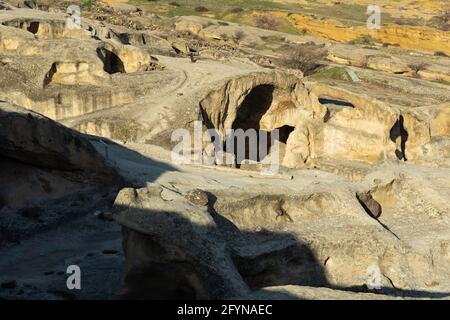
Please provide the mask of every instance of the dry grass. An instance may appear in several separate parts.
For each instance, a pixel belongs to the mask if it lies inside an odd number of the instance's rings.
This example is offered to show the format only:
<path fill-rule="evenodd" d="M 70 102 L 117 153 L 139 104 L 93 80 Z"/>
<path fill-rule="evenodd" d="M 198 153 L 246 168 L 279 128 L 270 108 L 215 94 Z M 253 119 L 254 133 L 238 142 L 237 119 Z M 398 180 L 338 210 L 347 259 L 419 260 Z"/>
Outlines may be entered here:
<path fill-rule="evenodd" d="M 241 41 L 245 36 L 245 34 L 241 29 L 240 31 L 236 31 L 233 36 L 233 40 L 237 42 Z"/>
<path fill-rule="evenodd" d="M 300 45 L 289 45 L 285 47 L 286 53 L 287 51 L 285 58 L 280 61 L 283 66 L 288 68 L 293 69 L 301 70 L 306 76 L 312 74 L 315 70 L 321 66 L 321 61 L 325 59 L 327 55 L 327 49 L 322 45 L 317 45 L 313 43 L 308 43 Z"/>
<path fill-rule="evenodd" d="M 263 13 L 256 18 L 256 26 L 259 28 L 271 30 L 275 30 L 279 27 L 280 23 L 277 18 L 267 13 Z"/>

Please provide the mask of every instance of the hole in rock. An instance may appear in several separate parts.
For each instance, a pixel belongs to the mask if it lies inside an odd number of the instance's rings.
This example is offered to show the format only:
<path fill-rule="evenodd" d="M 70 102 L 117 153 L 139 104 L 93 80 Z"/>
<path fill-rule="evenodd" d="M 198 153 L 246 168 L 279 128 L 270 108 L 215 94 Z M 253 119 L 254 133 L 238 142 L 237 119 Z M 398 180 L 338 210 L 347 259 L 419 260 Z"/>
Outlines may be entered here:
<path fill-rule="evenodd" d="M 110 74 L 119 73 L 125 73 L 124 63 L 123 62 L 116 54 L 111 51 L 104 48 L 97 48 L 97 53 L 99 57 L 102 61 L 104 65 L 104 71 Z"/>
<path fill-rule="evenodd" d="M 278 129 L 279 131 L 279 142 L 286 144 L 289 136 L 295 129 L 295 128 L 291 126 L 286 125 Z"/>
<path fill-rule="evenodd" d="M 290 125 L 285 125 L 283 126 L 275 129 L 275 130 L 279 130 L 278 136 L 279 148 L 279 162 L 280 160 L 281 162 L 285 155 L 287 142 L 288 139 L 290 134 L 295 130 L 295 127 L 289 126 Z M 268 146 L 267 154 L 260 156 L 263 158 L 269 154 L 272 150 L 272 146 L 270 143 Z M 269 142 L 273 141 L 272 140 L 271 133 L 269 133 Z"/>
<path fill-rule="evenodd" d="M 57 71 L 57 68 L 56 63 L 53 63 L 49 71 L 45 76 L 44 81 L 44 86 L 48 86 L 52 81 L 54 75 Z"/>
<path fill-rule="evenodd" d="M 117 33 L 116 36 L 118 37 L 122 44 L 129 45 L 130 43 L 131 45 L 130 40 L 129 34 L 125 33 Z"/>
<path fill-rule="evenodd" d="M 326 105 L 329 104 L 338 106 L 343 107 L 354 108 L 354 105 L 348 101 L 331 98 L 326 97 L 323 97 L 319 98 L 319 103 Z"/>
<path fill-rule="evenodd" d="M 406 154 L 406 143 L 408 139 L 408 133 L 404 126 L 404 119 L 402 115 L 400 115 L 400 116 L 393 126 L 390 131 L 390 137 L 391 141 L 395 143 L 396 147 L 395 154 L 398 160 L 402 160 L 407 161 Z"/>
<path fill-rule="evenodd" d="M 248 130 L 252 129 L 256 130 L 256 141 L 251 141 L 247 137 L 245 141 L 245 152 L 244 159 L 240 159 L 238 156 L 238 149 L 237 151 L 238 142 L 235 137 L 235 148 L 234 153 L 236 157 L 236 164 L 239 169 L 241 163 L 245 158 L 254 161 L 260 161 L 270 152 L 270 133 L 265 132 L 261 132 L 263 135 L 267 134 L 268 143 L 265 150 L 260 150 L 260 134 L 259 136 L 260 128 L 260 122 L 265 113 L 268 111 L 273 101 L 273 94 L 275 89 L 273 85 L 259 85 L 252 89 L 248 95 L 247 95 L 239 108 L 238 107 L 236 118 L 231 129 L 235 130 L 242 129 L 245 133 Z M 250 153 L 250 148 L 255 148 L 251 143 L 255 143 L 256 144 L 256 155 Z"/>
<path fill-rule="evenodd" d="M 30 22 L 29 26 L 27 28 L 28 31 L 34 34 L 36 34 L 37 33 L 39 29 L 40 23 L 36 21 L 32 21 L 34 22 Z"/>
<path fill-rule="evenodd" d="M 233 129 L 241 129 L 246 130 L 252 128 L 258 130 L 260 129 L 260 121 L 265 113 L 266 113 L 272 104 L 273 99 L 274 85 L 259 85 L 252 89 L 250 93 L 246 96 L 240 107 L 238 109 L 236 118 L 233 124 Z"/>

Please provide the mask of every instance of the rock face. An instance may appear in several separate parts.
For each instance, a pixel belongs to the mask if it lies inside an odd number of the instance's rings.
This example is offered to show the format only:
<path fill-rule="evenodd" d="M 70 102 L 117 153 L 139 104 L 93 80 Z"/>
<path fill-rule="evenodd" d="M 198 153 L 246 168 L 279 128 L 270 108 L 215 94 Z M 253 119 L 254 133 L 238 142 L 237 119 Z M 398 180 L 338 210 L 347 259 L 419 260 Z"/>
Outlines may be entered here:
<path fill-rule="evenodd" d="M 1 165 L 0 169 L 3 181 L 0 191 L 0 223 L 1 235 L 0 242 L 7 241 L 14 241 L 32 234 L 37 231 L 64 220 L 72 219 L 88 208 L 84 208 L 81 199 L 92 198 L 91 206 L 106 200 L 102 197 L 112 192 L 122 183 L 122 179 L 115 170 L 107 165 L 104 159 L 93 146 L 86 137 L 51 120 L 37 113 L 0 101 L 0 159 Z"/>
<path fill-rule="evenodd" d="M 450 47 L 448 44 L 448 32 L 426 27 L 406 26 L 390 24 L 385 24 L 377 33 L 370 33 L 366 27 L 344 27 L 341 23 L 334 20 L 322 21 L 324 20 L 315 20 L 310 17 L 297 14 L 293 14 L 288 17 L 293 23 L 299 27 L 306 29 L 310 34 L 324 38 L 344 42 L 348 42 L 369 35 L 374 36 L 376 40 L 382 43 L 395 43 L 404 48 L 413 49 L 420 49 L 433 51 L 442 50 L 448 53 L 450 52 Z"/>
<path fill-rule="evenodd" d="M 6 289 L 19 294 L 25 282 L 16 276 L 23 271 L 40 283 L 46 282 L 27 266 L 9 273 L 7 269 L 30 258 L 33 267 L 44 263 L 45 258 L 23 256 L 43 245 L 46 253 L 58 251 L 54 259 L 73 262 L 91 257 L 88 290 L 79 295 L 62 293 L 66 297 L 111 297 L 119 282 L 97 288 L 97 263 L 118 278 L 122 258 L 119 247 L 121 226 L 126 260 L 121 297 L 141 299 L 299 299 L 312 298 L 445 298 L 449 296 L 450 231 L 450 92 L 448 88 L 450 61 L 444 52 L 415 52 L 392 48 L 395 44 L 341 44 L 305 35 L 288 34 L 202 17 L 160 17 L 145 9 L 156 4 L 112 5 L 99 1 L 84 10 L 80 29 L 66 28 L 66 8 L 59 2 L 44 12 L 42 3 L 15 1 L 0 3 L 0 59 L 0 257 L 0 273 L 17 280 L 17 288 Z M 306 56 L 314 68 L 289 69 L 289 49 L 313 42 L 329 52 L 322 60 Z M 266 145 L 255 135 L 256 156 L 247 150 L 241 158 L 237 147 L 227 150 L 227 134 L 231 129 L 244 134 L 261 133 L 279 142 Z M 202 162 L 179 164 L 172 159 L 177 133 L 192 137 L 183 158 Z M 427 40 L 421 44 L 432 50 L 448 36 L 438 32 L 410 35 Z M 44 286 L 26 296 L 55 297 L 55 291 Z M 348 34 L 333 29 L 342 40 L 350 40 L 364 31 L 358 27 Z M 272 12 L 287 21 L 300 22 L 307 18 L 299 15 Z M 267 170 L 265 159 L 279 158 L 277 172 Z M 408 27 L 387 28 L 377 38 L 387 40 L 385 32 L 404 32 Z M 400 33 L 404 47 L 412 46 L 412 38 Z M 234 161 L 225 164 L 219 156 L 224 153 Z M 90 251 L 93 242 L 103 257 Z M 314 26 L 320 20 L 307 21 L 311 30 Z M 246 147 L 252 143 L 250 136 L 243 141 Z M 66 259 L 66 250 L 72 251 L 71 259 Z"/>
<path fill-rule="evenodd" d="M 80 170 L 90 171 L 95 174 L 101 175 L 106 179 L 114 181 L 113 169 L 107 167 L 102 156 L 100 156 L 88 140 L 78 133 L 63 126 L 41 115 L 26 109 L 16 106 L 1 102 L 0 107 L 0 139 L 2 142 L 0 148 L 0 156 L 7 157 L 25 163 L 40 167 L 70 171 Z"/>
<path fill-rule="evenodd" d="M 444 297 L 448 288 L 448 249 L 445 244 L 449 239 L 448 229 L 450 225 L 448 206 L 444 199 L 448 196 L 448 170 L 443 170 L 437 175 L 443 175 L 438 184 L 430 184 L 436 178 L 427 170 L 416 167 L 402 167 L 399 175 L 396 166 L 387 165 L 374 169 L 364 183 L 365 191 L 354 192 L 359 185 L 344 185 L 337 182 L 323 185 L 319 182 L 301 188 L 299 182 L 283 183 L 275 180 L 270 187 L 258 185 L 258 181 L 243 181 L 240 190 L 227 189 L 227 179 L 218 175 L 214 176 L 224 184 L 222 188 L 210 186 L 207 191 L 209 202 L 208 208 L 193 203 L 183 195 L 191 193 L 181 177 L 180 184 L 170 177 L 171 189 L 166 188 L 163 180 L 142 189 L 123 189 L 115 201 L 115 219 L 124 226 L 124 246 L 127 258 L 123 297 L 215 299 L 235 297 L 241 298 L 266 287 L 292 285 L 336 288 L 358 291 L 366 291 L 371 267 L 379 271 L 379 292 L 416 297 Z M 416 184 L 431 187 L 425 195 L 414 191 Z M 429 253 L 438 251 L 439 259 L 433 258 Z M 407 194 L 415 194 L 415 200 L 408 198 Z M 412 207 L 406 204 L 415 201 Z"/>

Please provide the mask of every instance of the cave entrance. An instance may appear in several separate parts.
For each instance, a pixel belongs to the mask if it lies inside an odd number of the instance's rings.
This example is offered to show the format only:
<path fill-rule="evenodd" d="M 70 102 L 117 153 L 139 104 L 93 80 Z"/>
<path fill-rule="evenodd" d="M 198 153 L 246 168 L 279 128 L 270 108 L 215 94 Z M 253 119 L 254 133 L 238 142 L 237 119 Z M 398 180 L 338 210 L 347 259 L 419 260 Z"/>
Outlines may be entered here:
<path fill-rule="evenodd" d="M 125 73 L 125 69 L 123 61 L 114 53 L 111 51 L 104 48 L 100 48 L 96 50 L 99 57 L 102 61 L 104 65 L 104 71 L 110 74 L 119 73 Z"/>
<path fill-rule="evenodd" d="M 279 128 L 278 127 L 279 133 L 279 142 L 285 144 L 287 144 L 287 141 L 289 136 L 295 129 L 295 128 L 291 126 L 286 125 Z"/>
<path fill-rule="evenodd" d="M 390 131 L 390 137 L 391 141 L 395 143 L 396 147 L 395 154 L 398 160 L 400 160 L 407 161 L 406 154 L 406 143 L 408 139 L 408 133 L 404 126 L 404 119 L 402 115 L 400 115 L 400 116 L 393 126 Z"/>
<path fill-rule="evenodd" d="M 282 126 L 273 130 L 278 130 L 278 135 L 279 151 L 278 149 L 279 155 L 279 160 L 281 163 L 286 153 L 287 142 L 290 134 L 295 130 L 295 127 L 287 125 Z M 272 147 L 271 143 L 270 145 L 269 143 L 266 156 L 270 154 Z M 269 133 L 270 138 L 269 142 L 273 142 L 272 141 L 271 133 Z"/>
<path fill-rule="evenodd" d="M 252 129 L 256 131 L 256 139 L 245 138 L 245 153 L 243 157 L 238 154 L 237 146 L 240 144 L 236 137 L 234 139 L 234 154 L 236 158 L 236 167 L 239 168 L 243 160 L 261 161 L 270 151 L 270 133 L 265 131 L 260 131 L 260 121 L 269 109 L 273 101 L 273 94 L 275 89 L 273 85 L 260 85 L 255 87 L 254 87 L 246 97 L 238 109 L 237 112 L 236 118 L 232 126 L 233 131 L 241 129 L 245 132 L 249 132 Z M 260 137 L 267 137 L 267 146 L 263 147 L 260 141 Z M 249 152 L 253 148 L 257 152 Z M 262 146 L 265 150 L 261 149 Z M 226 148 L 226 143 L 224 147 Z"/>
<path fill-rule="evenodd" d="M 36 21 L 32 21 L 34 22 L 31 22 L 27 28 L 27 32 L 28 31 L 34 34 L 38 34 L 37 33 L 39 29 L 40 23 Z"/>
<path fill-rule="evenodd" d="M 241 129 L 246 130 L 251 129 L 260 130 L 260 122 L 263 116 L 268 110 L 272 103 L 273 99 L 274 85 L 259 85 L 252 89 L 250 93 L 246 96 L 240 107 L 238 108 L 236 118 L 233 124 L 232 129 Z"/>

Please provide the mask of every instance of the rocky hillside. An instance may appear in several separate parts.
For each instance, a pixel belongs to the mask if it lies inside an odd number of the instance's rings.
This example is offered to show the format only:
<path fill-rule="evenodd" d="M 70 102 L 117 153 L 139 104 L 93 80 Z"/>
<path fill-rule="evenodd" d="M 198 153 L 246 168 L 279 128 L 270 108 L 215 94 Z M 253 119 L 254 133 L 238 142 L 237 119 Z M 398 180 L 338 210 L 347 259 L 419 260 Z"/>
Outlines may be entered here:
<path fill-rule="evenodd" d="M 59 1 L 0 1 L 0 8 L 0 172 L 4 182 L 0 189 L 0 297 L 11 299 L 274 299 L 438 299 L 450 297 L 450 205 L 450 64 L 447 32 L 429 24 L 422 26 L 391 24 L 372 37 L 377 41 L 352 41 L 367 35 L 357 26 L 335 26 L 331 19 L 352 20 L 338 11 L 338 4 L 302 2 L 311 15 L 296 14 L 298 4 L 277 0 L 265 13 L 252 1 L 229 15 L 218 15 L 213 6 L 188 15 L 183 11 L 196 3 L 182 0 L 178 6 L 165 1 L 139 2 L 82 1 L 80 28 L 67 28 L 67 3 Z M 254 129 L 278 136 L 276 145 L 259 146 L 257 158 L 245 153 L 245 161 L 223 164 L 214 144 L 225 143 L 229 129 Z M 173 151 L 178 142 L 173 135 L 181 130 L 188 134 L 203 134 L 185 157 L 190 163 L 173 162 Z M 75 264 L 83 270 L 83 291 L 66 288 L 66 267 Z M 248 22 L 245 16 L 266 14 L 281 20 L 275 29 Z M 441 6 L 430 1 L 422 16 L 427 22 L 440 12 Z M 276 154 L 280 158 L 278 172 L 268 172 L 265 160 Z M 398 5 L 384 5 L 392 20 L 402 15 Z M 378 277 L 376 289 L 369 284 L 372 272 Z M 330 17 L 320 20 L 313 15 L 328 15 L 327 10 L 334 10 Z M 343 6 L 364 6 L 365 0 L 353 5 L 341 0 Z M 228 155 L 237 160 L 239 154 L 233 149 Z M 292 32 L 301 26 L 307 32 Z M 168 5 L 178 9 L 167 13 Z M 413 4 L 403 1 L 406 9 Z"/>

